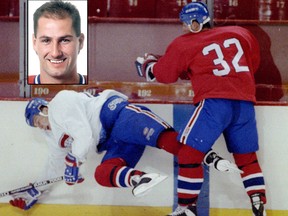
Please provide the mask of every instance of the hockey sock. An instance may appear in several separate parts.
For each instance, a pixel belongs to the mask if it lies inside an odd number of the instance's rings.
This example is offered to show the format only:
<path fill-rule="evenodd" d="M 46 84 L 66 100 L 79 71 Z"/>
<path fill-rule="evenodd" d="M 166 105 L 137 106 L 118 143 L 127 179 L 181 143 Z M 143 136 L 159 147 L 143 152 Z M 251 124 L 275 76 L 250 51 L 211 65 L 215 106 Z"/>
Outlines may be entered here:
<path fill-rule="evenodd" d="M 265 184 L 264 177 L 262 171 L 258 162 L 257 156 L 255 152 L 251 153 L 241 154 L 233 154 L 235 161 L 235 162 L 239 168 L 240 169 L 245 172 L 241 175 L 241 176 L 245 189 L 249 197 L 254 194 L 257 193 L 261 194 L 261 200 L 264 204 L 266 203 L 265 188 Z"/>
<path fill-rule="evenodd" d="M 129 187 L 133 186 L 131 181 L 131 177 L 134 176 L 140 176 L 146 173 L 143 172 L 126 166 L 126 162 L 120 158 L 114 158 L 106 161 L 105 161 L 96 168 L 94 176 L 96 180 L 100 185 L 108 187 Z"/>
<path fill-rule="evenodd" d="M 179 166 L 178 181 L 178 186 L 177 190 L 178 196 L 178 204 L 181 206 L 196 204 L 200 191 L 203 181 L 204 176 L 202 164 L 201 164 L 205 155 L 205 154 L 187 145 L 183 145 L 179 152 L 178 157 Z"/>
<path fill-rule="evenodd" d="M 161 133 L 157 141 L 157 147 L 166 151 L 174 155 L 178 155 L 178 153 L 182 145 L 181 143 L 177 141 L 177 137 L 178 133 L 174 131 L 168 130 L 166 130 Z"/>

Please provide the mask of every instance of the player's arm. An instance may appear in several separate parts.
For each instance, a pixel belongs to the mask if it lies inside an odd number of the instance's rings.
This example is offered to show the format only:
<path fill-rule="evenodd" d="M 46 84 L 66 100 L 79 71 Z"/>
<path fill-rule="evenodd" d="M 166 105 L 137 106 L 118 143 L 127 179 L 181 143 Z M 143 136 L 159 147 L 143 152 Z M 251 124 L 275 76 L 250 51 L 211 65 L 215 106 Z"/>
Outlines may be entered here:
<path fill-rule="evenodd" d="M 71 109 L 66 109 L 65 112 L 58 116 L 58 114 L 53 116 L 51 119 L 56 122 L 61 122 L 58 131 L 60 131 L 57 135 L 58 139 L 58 143 L 64 143 L 68 142 L 70 146 L 62 146 L 62 148 L 69 149 L 64 158 L 65 167 L 62 171 L 64 176 L 65 183 L 69 185 L 74 185 L 80 183 L 84 181 L 84 179 L 80 173 L 80 168 L 82 164 L 86 161 L 88 153 L 92 144 L 94 143 L 91 127 L 87 118 L 85 110 L 82 104 L 75 104 L 68 106 L 73 108 Z"/>
<path fill-rule="evenodd" d="M 64 176 L 64 180 L 68 185 L 72 185 L 83 182 L 85 180 L 81 176 L 79 170 L 82 163 L 80 157 L 73 153 L 72 145 L 74 145 L 73 137 L 63 132 L 63 128 L 54 125 L 54 130 L 57 132 L 54 132 L 57 141 L 54 146 L 49 146 L 53 151 L 49 154 L 48 161 L 46 167 L 47 172 L 43 175 L 47 177 L 55 176 L 55 174 L 59 176 Z"/>
<path fill-rule="evenodd" d="M 64 176 L 64 179 L 67 184 L 70 185 L 83 182 L 84 180 L 81 176 L 79 170 L 80 165 L 82 164 L 77 156 L 72 153 L 70 148 L 67 146 L 59 146 L 58 144 L 59 142 L 55 142 L 49 146 L 50 152 L 47 162 L 45 166 L 45 171 L 42 178 L 50 179 L 54 177 L 54 178 L 58 176 Z M 65 136 L 61 136 L 62 140 L 60 140 L 60 143 L 68 140 L 64 140 L 67 137 Z M 46 190 L 50 189 L 50 185 L 46 186 L 40 188 Z"/>
<path fill-rule="evenodd" d="M 87 126 L 70 122 L 67 123 L 70 124 L 65 131 L 72 131 L 72 133 L 66 134 L 60 138 L 61 142 L 65 142 L 63 139 L 68 136 L 71 142 L 71 146 L 65 146 L 61 147 L 64 148 L 68 150 L 68 151 L 64 157 L 64 163 L 62 163 L 66 166 L 62 170 L 62 175 L 64 175 L 64 179 L 66 184 L 70 185 L 74 185 L 78 183 L 83 183 L 84 179 L 80 173 L 80 168 L 82 164 L 86 161 L 86 158 L 88 154 L 89 148 L 91 142 L 92 141 L 88 138 L 92 136 L 87 135 L 87 131 L 91 129 Z M 74 115 L 78 115 L 75 112 Z"/>
<path fill-rule="evenodd" d="M 58 144 L 61 144 L 62 148 L 70 147 L 70 152 L 79 162 L 83 163 L 86 159 L 91 146 L 93 143 L 98 142 L 94 138 L 87 114 L 87 109 L 85 105 L 82 101 L 84 98 L 88 97 L 86 94 L 73 92 L 74 91 L 62 91 L 57 94 L 49 104 L 49 120 L 52 127 L 54 126 L 53 133 L 56 138 Z M 94 107 L 95 111 L 97 111 L 99 107 Z"/>
<path fill-rule="evenodd" d="M 155 81 L 156 80 L 154 75 L 153 72 L 153 68 L 154 66 L 157 62 L 160 57 L 161 56 L 157 55 L 145 53 L 144 57 L 137 57 L 136 62 L 135 60 L 135 65 L 139 76 L 142 77 L 146 78 L 146 81 L 151 82 Z"/>
<path fill-rule="evenodd" d="M 178 42 L 172 42 L 168 47 L 164 55 L 160 57 L 160 56 L 152 54 L 145 55 L 144 57 L 138 57 L 135 63 L 137 70 L 139 76 L 146 78 L 147 81 L 155 81 L 155 77 L 158 82 L 163 83 L 172 83 L 176 82 L 179 78 L 182 79 L 186 79 L 188 78 L 186 73 L 187 69 L 186 58 L 185 60 L 186 55 L 183 52 L 178 46 Z"/>

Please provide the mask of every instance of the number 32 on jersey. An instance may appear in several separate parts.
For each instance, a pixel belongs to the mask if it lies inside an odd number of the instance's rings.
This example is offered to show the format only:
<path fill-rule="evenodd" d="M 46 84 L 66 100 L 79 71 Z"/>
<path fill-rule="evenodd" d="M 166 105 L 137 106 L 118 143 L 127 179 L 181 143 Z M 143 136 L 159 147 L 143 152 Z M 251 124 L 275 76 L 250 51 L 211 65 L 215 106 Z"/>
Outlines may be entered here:
<path fill-rule="evenodd" d="M 221 65 L 223 69 L 219 70 L 220 69 L 214 69 L 213 71 L 214 75 L 219 76 L 224 76 L 228 74 L 231 70 L 230 66 L 229 65 L 225 59 L 223 53 L 219 44 L 214 43 L 205 47 L 202 51 L 203 55 L 208 55 L 211 51 L 215 51 L 217 56 L 217 58 L 213 60 L 214 64 L 217 65 Z M 232 64 L 236 72 L 248 72 L 249 70 L 248 66 L 241 66 L 239 65 L 239 61 L 243 55 L 244 53 L 240 43 L 238 39 L 234 38 L 229 39 L 225 40 L 223 44 L 224 48 L 228 48 L 232 45 L 236 46 L 237 51 L 234 57 L 233 56 Z"/>

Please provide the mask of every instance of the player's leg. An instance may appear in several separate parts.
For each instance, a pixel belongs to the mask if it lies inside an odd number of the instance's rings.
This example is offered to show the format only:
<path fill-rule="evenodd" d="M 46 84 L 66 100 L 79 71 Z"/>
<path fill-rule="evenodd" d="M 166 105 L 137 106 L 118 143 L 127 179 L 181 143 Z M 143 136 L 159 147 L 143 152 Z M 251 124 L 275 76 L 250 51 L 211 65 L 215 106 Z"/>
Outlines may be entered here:
<path fill-rule="evenodd" d="M 129 187 L 133 186 L 132 183 L 132 176 L 139 176 L 145 173 L 139 170 L 135 170 L 134 168 L 142 156 L 145 149 L 145 146 L 126 144 L 118 140 L 113 139 L 115 138 L 110 137 L 106 142 L 101 145 L 105 147 L 106 152 L 100 165 L 96 169 L 95 174 L 95 178 L 98 183 L 103 186 L 110 187 Z"/>
<path fill-rule="evenodd" d="M 137 125 L 133 125 L 140 128 L 139 132 L 143 131 L 149 127 L 153 128 L 154 132 L 153 131 L 154 135 L 153 139 L 148 138 L 150 139 L 150 143 L 145 144 L 144 140 L 139 140 L 139 144 L 144 143 L 145 145 L 149 145 L 153 147 L 156 147 L 165 150 L 165 151 L 174 155 L 177 155 L 182 145 L 177 139 L 178 133 L 168 123 L 149 109 L 147 107 L 141 106 L 130 105 L 127 107 L 132 115 L 131 118 Z M 156 146 L 155 143 L 155 139 L 156 141 Z M 138 123 L 141 122 L 141 124 Z M 147 138 L 146 136 L 145 139 Z"/>
<path fill-rule="evenodd" d="M 173 213 L 169 214 L 173 216 L 186 211 L 190 211 L 194 214 L 187 214 L 188 215 L 197 215 L 196 206 L 199 194 L 204 180 L 204 176 L 202 162 L 205 154 L 187 145 L 183 145 L 179 152 L 178 157 L 178 161 L 179 165 L 178 170 L 177 186 L 178 204 L 177 209 Z"/>
<path fill-rule="evenodd" d="M 182 144 L 177 140 L 178 133 L 168 123 L 145 106 L 135 105 L 130 104 L 123 108 L 117 116 L 117 121 L 115 121 L 112 130 L 111 135 L 117 139 L 127 143 L 135 143 L 141 145 L 148 145 L 152 147 L 156 147 L 165 150 L 165 151 L 174 155 L 177 155 Z"/>
<path fill-rule="evenodd" d="M 171 130 L 164 130 L 159 136 L 157 142 L 157 147 L 164 150 L 169 153 L 173 154 L 173 155 L 177 156 L 180 149 L 183 145 L 177 140 L 178 132 Z"/>
<path fill-rule="evenodd" d="M 114 137 L 114 139 L 120 140 L 125 143 L 134 143 L 137 145 L 149 146 L 154 147 L 161 148 L 173 154 L 177 154 L 180 148 L 181 144 L 176 139 L 178 134 L 167 122 L 152 112 L 146 107 L 137 105 L 130 105 L 121 110 L 111 132 L 111 137 Z"/>
<path fill-rule="evenodd" d="M 185 128 L 182 130 L 183 132 L 179 134 L 178 139 L 184 144 L 181 148 L 178 155 L 179 168 L 177 192 L 178 194 L 178 207 L 174 212 L 169 215 L 173 216 L 182 214 L 187 215 L 185 212 L 190 211 L 192 215 L 197 215 L 196 208 L 197 201 L 204 179 L 202 162 L 206 153 L 210 150 L 212 146 L 222 132 L 223 124 L 223 116 L 227 116 L 227 112 L 223 111 L 225 107 L 222 108 L 223 112 L 219 114 L 215 100 L 204 100 L 196 107 L 187 123 Z"/>
<path fill-rule="evenodd" d="M 256 124 L 254 105 L 252 103 L 246 102 L 235 101 L 235 107 L 234 105 L 235 114 L 238 118 L 234 120 L 234 124 L 233 124 L 225 130 L 224 135 L 227 145 L 229 152 L 232 152 L 235 160 L 236 165 L 244 172 L 241 175 L 242 180 L 246 191 L 251 200 L 252 208 L 254 215 L 259 215 L 261 216 L 266 215 L 264 205 L 266 203 L 265 188 L 265 183 L 263 174 L 257 157 L 256 152 L 259 148 L 258 141 L 258 136 Z"/>
<path fill-rule="evenodd" d="M 131 187 L 133 188 L 132 192 L 134 196 L 141 196 L 146 194 L 151 188 L 155 186 L 168 177 L 157 173 L 148 173 L 134 168 L 140 159 L 143 153 L 145 146 L 122 143 L 121 141 L 114 142 L 114 139 L 110 139 L 108 140 L 114 144 L 110 143 L 106 153 L 103 159 L 101 164 L 96 168 L 95 174 L 95 178 L 98 183 L 103 186 L 110 187 Z"/>
<path fill-rule="evenodd" d="M 101 185 L 107 187 L 129 187 L 133 186 L 132 181 L 132 177 L 135 176 L 139 176 L 144 174 L 145 173 L 139 170 L 136 170 L 130 167 L 127 167 L 126 162 L 121 158 L 112 158 L 103 162 L 96 168 L 95 173 L 94 175 L 97 182 Z"/>
<path fill-rule="evenodd" d="M 266 214 L 264 207 L 266 203 L 265 186 L 264 178 L 260 165 L 259 165 L 257 157 L 256 152 L 251 152 L 253 153 L 239 154 L 233 154 L 235 161 L 237 165 L 244 173 L 241 174 L 241 179 L 242 177 L 243 184 L 247 193 L 250 198 L 252 206 L 252 210 L 255 216 L 265 216 Z"/>

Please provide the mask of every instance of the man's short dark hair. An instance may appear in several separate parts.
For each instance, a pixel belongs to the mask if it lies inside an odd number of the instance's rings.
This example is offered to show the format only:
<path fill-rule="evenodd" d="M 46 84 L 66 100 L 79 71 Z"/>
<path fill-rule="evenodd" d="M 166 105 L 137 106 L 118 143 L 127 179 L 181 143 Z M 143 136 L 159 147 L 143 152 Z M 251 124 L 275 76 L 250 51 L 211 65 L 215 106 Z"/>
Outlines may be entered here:
<path fill-rule="evenodd" d="M 74 5 L 69 2 L 64 2 L 61 0 L 50 0 L 52 1 L 46 3 L 41 6 L 35 11 L 33 15 L 34 25 L 34 33 L 35 37 L 37 36 L 38 22 L 39 18 L 42 17 L 48 18 L 63 19 L 69 17 L 72 19 L 72 25 L 77 37 L 79 37 L 81 33 L 81 18 L 78 10 Z"/>

